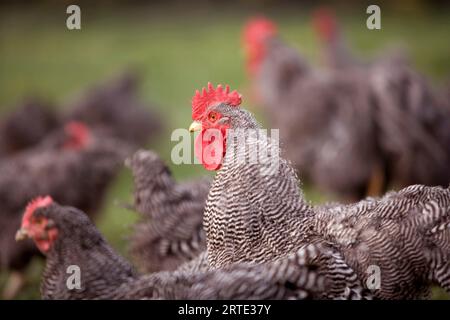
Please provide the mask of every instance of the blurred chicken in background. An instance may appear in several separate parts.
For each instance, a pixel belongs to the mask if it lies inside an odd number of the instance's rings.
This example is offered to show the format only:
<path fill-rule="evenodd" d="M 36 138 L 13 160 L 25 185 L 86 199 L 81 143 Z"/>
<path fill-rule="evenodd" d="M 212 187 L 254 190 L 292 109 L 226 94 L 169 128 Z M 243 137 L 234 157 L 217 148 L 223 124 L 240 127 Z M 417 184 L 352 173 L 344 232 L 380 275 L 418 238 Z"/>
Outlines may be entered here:
<path fill-rule="evenodd" d="M 106 191 L 123 164 L 123 160 L 139 147 L 155 138 L 161 127 L 161 120 L 143 104 L 137 100 L 137 76 L 130 73 L 125 73 L 105 86 L 93 88 L 79 101 L 68 107 L 66 112 L 59 114 L 53 109 L 35 100 L 31 100 L 7 116 L 0 125 L 1 136 L 0 147 L 2 157 L 0 161 L 0 197 L 2 201 L 0 213 L 0 268 L 10 270 L 10 276 L 3 293 L 3 297 L 9 299 L 14 297 L 24 284 L 25 279 L 23 273 L 32 258 L 38 253 L 30 242 L 16 243 L 14 239 L 14 231 L 20 223 L 20 215 L 30 198 L 46 192 L 63 203 L 79 207 L 92 216 L 101 208 Z"/>
<path fill-rule="evenodd" d="M 377 129 L 377 143 L 383 156 L 384 189 L 391 185 L 398 188 L 413 184 L 440 185 L 446 187 L 450 182 L 450 102 L 444 99 L 445 92 L 432 88 L 428 79 L 413 68 L 409 59 L 403 52 L 385 53 L 381 58 L 365 63 L 360 59 L 356 60 L 344 41 L 337 17 L 331 9 L 322 7 L 316 11 L 313 19 L 316 32 L 323 45 L 322 51 L 327 67 L 340 73 L 355 73 L 362 68 L 367 75 L 367 79 L 372 95 L 373 120 Z"/>
<path fill-rule="evenodd" d="M 11 270 L 10 281 L 4 289 L 4 298 L 13 298 L 24 284 L 24 278 L 22 273 L 37 252 L 30 242 L 16 243 L 14 239 L 15 230 L 20 225 L 21 213 L 29 200 L 45 191 L 62 202 L 77 205 L 82 208 L 91 215 L 97 212 L 101 207 L 105 193 L 108 187 L 120 168 L 123 160 L 133 149 L 129 144 L 106 136 L 94 136 L 84 124 L 72 122 L 66 125 L 63 130 L 57 130 L 52 133 L 36 146 L 0 161 L 0 197 L 1 201 L 0 218 L 0 246 L 1 250 L 0 261 L 1 268 Z"/>
<path fill-rule="evenodd" d="M 247 64 L 251 73 L 250 78 L 265 109 L 273 128 L 279 128 L 281 144 L 286 153 L 287 158 L 291 160 L 303 179 L 311 182 L 323 190 L 339 195 L 348 200 L 360 199 L 365 195 L 374 169 L 380 161 L 375 142 L 375 130 L 371 117 L 371 113 L 369 89 L 361 73 L 325 73 L 312 66 L 291 47 L 286 44 L 277 33 L 275 24 L 265 18 L 257 18 L 249 21 L 244 28 L 244 42 L 247 54 Z"/>
<path fill-rule="evenodd" d="M 94 128 L 116 137 L 133 143 L 139 145 L 144 145 L 155 139 L 162 128 L 162 123 L 160 117 L 155 110 L 155 106 L 147 106 L 138 99 L 137 91 L 139 82 L 139 78 L 137 74 L 130 71 L 127 71 L 112 79 L 102 85 L 97 85 L 82 93 L 81 97 L 72 102 L 65 109 L 68 111 L 62 116 L 66 120 L 70 120 L 81 121 Z"/>
<path fill-rule="evenodd" d="M 6 157 L 27 148 L 37 144 L 51 131 L 56 128 L 59 124 L 58 116 L 52 108 L 38 99 L 34 98 L 29 98 L 22 104 L 15 107 L 12 112 L 0 120 L 0 158 Z"/>
<path fill-rule="evenodd" d="M 282 41 L 273 22 L 263 17 L 251 19 L 244 28 L 244 44 L 247 55 L 247 67 L 252 83 L 273 127 L 280 128 L 281 141 L 287 156 L 306 179 L 324 191 L 337 195 L 350 201 L 360 199 L 366 195 L 379 196 L 391 186 L 399 188 L 417 183 L 446 186 L 450 181 L 450 146 L 449 142 L 450 118 L 448 106 L 430 86 L 427 80 L 412 68 L 406 58 L 400 55 L 390 55 L 370 63 L 364 64 L 354 58 L 343 41 L 336 19 L 331 11 L 322 8 L 314 14 L 314 25 L 323 45 L 322 54 L 325 58 L 327 70 L 321 70 L 312 66 L 292 48 Z"/>

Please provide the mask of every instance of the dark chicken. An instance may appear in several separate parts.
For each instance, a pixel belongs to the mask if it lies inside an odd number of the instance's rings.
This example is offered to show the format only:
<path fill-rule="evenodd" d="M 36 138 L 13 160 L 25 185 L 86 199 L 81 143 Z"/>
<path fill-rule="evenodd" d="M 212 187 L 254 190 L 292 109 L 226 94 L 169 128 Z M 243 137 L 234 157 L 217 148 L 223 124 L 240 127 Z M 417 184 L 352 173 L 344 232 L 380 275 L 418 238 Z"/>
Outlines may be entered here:
<path fill-rule="evenodd" d="M 207 249 L 203 227 L 203 213 L 206 199 L 211 183 L 209 179 L 204 178 L 198 180 L 178 183 L 174 180 L 170 171 L 156 153 L 149 151 L 139 150 L 125 162 L 132 171 L 134 179 L 134 209 L 141 214 L 141 220 L 135 227 L 135 231 L 131 239 L 130 250 L 134 259 L 143 271 L 147 273 L 162 270 L 174 270 L 181 264 L 194 258 L 201 252 Z"/>
<path fill-rule="evenodd" d="M 37 146 L 0 161 L 0 231 L 0 246 L 1 250 L 0 261 L 1 268 L 12 270 L 14 281 L 5 288 L 5 296 L 9 298 L 15 294 L 20 286 L 18 274 L 27 266 L 30 260 L 36 252 L 31 242 L 15 243 L 14 238 L 15 231 L 20 225 L 21 214 L 29 199 L 43 193 L 48 194 L 59 201 L 74 205 L 93 215 L 99 210 L 107 188 L 121 167 L 123 160 L 132 150 L 129 145 L 111 138 L 94 136 L 87 127 L 80 123 L 69 123 L 65 128 L 53 133 Z"/>
<path fill-rule="evenodd" d="M 137 91 L 138 79 L 136 75 L 131 73 L 126 73 L 102 86 L 98 86 L 91 89 L 83 97 L 67 107 L 68 111 L 64 117 L 65 121 L 80 121 L 85 123 L 94 130 L 103 132 L 103 134 L 111 135 L 140 146 L 145 144 L 159 132 L 162 127 L 158 115 L 152 110 L 137 99 Z"/>
<path fill-rule="evenodd" d="M 412 184 L 439 185 L 446 187 L 450 182 L 450 119 L 449 100 L 444 97 L 440 98 L 441 93 L 432 89 L 426 78 L 414 70 L 405 55 L 398 52 L 385 55 L 369 63 L 364 64 L 353 57 L 343 39 L 335 16 L 332 11 L 322 8 L 315 13 L 314 24 L 318 34 L 323 43 L 323 50 L 327 66 L 340 73 L 350 74 L 361 73 L 366 75 L 361 81 L 366 82 L 370 89 L 373 122 L 377 128 L 376 139 L 377 146 L 383 157 L 381 170 L 384 177 L 384 189 L 389 185 L 397 187 L 404 187 Z"/>
<path fill-rule="evenodd" d="M 41 294 L 43 299 L 71 299 L 93 298 L 97 296 L 100 289 L 104 292 L 120 285 L 124 282 L 134 278 L 136 274 L 130 264 L 114 252 L 108 245 L 85 213 L 71 207 L 62 207 L 56 204 L 50 196 L 35 199 L 29 203 L 23 216 L 20 230 L 16 235 L 16 241 L 28 236 L 33 239 L 37 248 L 48 258 L 41 285 Z M 78 266 L 81 273 L 81 288 L 70 290 L 67 283 L 70 275 L 67 271 L 69 266 Z"/>
<path fill-rule="evenodd" d="M 287 258 L 273 263 L 255 265 L 247 264 L 238 264 L 219 270 L 203 272 L 192 272 L 180 271 L 155 273 L 143 276 L 137 275 L 130 264 L 117 254 L 107 243 L 86 215 L 75 208 L 60 206 L 47 196 L 36 199 L 29 204 L 24 213 L 21 227 L 16 236 L 18 240 L 28 237 L 32 238 L 37 246 L 46 256 L 46 265 L 41 284 L 41 293 L 43 299 L 288 299 L 324 298 L 336 293 L 328 288 L 341 285 L 345 278 L 356 278 L 350 268 L 345 275 L 333 275 L 321 266 L 330 266 L 329 262 L 334 259 L 328 251 L 319 246 L 306 246 Z M 71 275 L 67 271 L 70 266 L 77 266 L 81 272 L 79 287 L 69 288 L 67 284 Z M 342 288 L 340 298 L 356 299 L 361 298 L 363 293 L 357 285 L 352 288 Z"/>
<path fill-rule="evenodd" d="M 39 143 L 48 134 L 65 123 L 72 121 L 78 121 L 87 124 L 91 129 L 104 135 L 111 135 L 141 146 L 146 143 L 160 131 L 161 125 L 156 113 L 136 99 L 138 80 L 136 74 L 126 73 L 103 86 L 98 86 L 90 89 L 86 95 L 68 107 L 68 111 L 62 115 L 58 114 L 41 101 L 34 99 L 29 99 L 0 121 L 0 156 L 6 156 L 33 146 Z"/>
<path fill-rule="evenodd" d="M 402 57 L 397 56 L 378 61 L 369 67 L 369 79 L 374 98 L 374 118 L 377 128 L 377 141 L 384 158 L 387 183 L 399 187 L 418 183 L 432 186 L 437 185 L 445 187 L 450 184 L 450 113 L 449 102 L 439 97 L 439 93 L 430 86 L 424 77 L 413 70 L 408 62 Z"/>
<path fill-rule="evenodd" d="M 59 120 L 56 114 L 50 107 L 39 101 L 34 99 L 30 99 L 23 104 L 17 107 L 12 113 L 8 115 L 0 121 L 0 157 L 5 157 L 38 144 L 45 136 L 59 126 Z"/>
<path fill-rule="evenodd" d="M 312 69 L 296 51 L 288 46 L 278 37 L 275 25 L 267 19 L 259 18 L 248 23 L 244 30 L 244 40 L 251 77 L 259 98 L 267 111 L 272 128 L 278 129 L 286 155 L 305 180 L 328 192 L 337 194 L 348 200 L 361 199 L 367 192 L 372 192 L 369 187 L 373 176 L 382 162 L 378 155 L 378 150 L 375 141 L 375 126 L 372 119 L 370 88 L 366 83 L 366 73 L 356 72 L 346 74 L 330 73 L 321 73 Z"/>
<path fill-rule="evenodd" d="M 305 201 L 299 189 L 299 182 L 293 168 L 279 154 L 278 144 L 266 136 L 251 113 L 239 107 L 240 97 L 237 91 L 209 86 L 203 93 L 197 92 L 192 101 L 192 116 L 195 121 L 190 128 L 194 130 L 202 129 L 195 147 L 202 145 L 203 149 L 196 153 L 206 168 L 218 170 L 207 199 L 204 217 L 204 226 L 207 238 L 207 257 L 211 268 L 221 268 L 240 262 L 265 263 L 282 259 L 308 244 L 319 244 L 332 247 L 336 252 L 335 256 L 344 265 L 354 270 L 363 286 L 371 290 L 377 299 L 413 299 L 425 296 L 431 284 L 437 284 L 450 292 L 450 188 L 432 187 L 414 185 L 397 192 L 392 192 L 379 199 L 372 198 L 350 205 L 333 205 L 314 208 Z M 370 285 L 369 270 L 379 268 L 379 287 Z M 209 129 L 214 129 L 221 134 L 211 141 L 208 136 Z M 213 160 L 219 160 L 213 168 L 210 164 L 211 160 L 209 156 L 214 153 L 220 154 Z M 337 266 L 332 273 L 346 273 Z M 244 136 L 236 138 L 236 132 Z"/>

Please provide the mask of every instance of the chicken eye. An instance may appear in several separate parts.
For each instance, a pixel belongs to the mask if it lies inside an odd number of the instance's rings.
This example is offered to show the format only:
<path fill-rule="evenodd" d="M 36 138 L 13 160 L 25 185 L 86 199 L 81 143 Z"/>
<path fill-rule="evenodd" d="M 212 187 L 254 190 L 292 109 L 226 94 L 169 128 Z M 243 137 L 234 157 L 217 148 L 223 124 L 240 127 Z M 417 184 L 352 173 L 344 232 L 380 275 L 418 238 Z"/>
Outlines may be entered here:
<path fill-rule="evenodd" d="M 208 115 L 208 118 L 211 122 L 215 122 L 217 119 L 217 114 L 213 112 L 212 112 Z"/>
<path fill-rule="evenodd" d="M 44 225 L 43 224 L 43 219 L 40 217 L 33 217 L 31 221 L 32 225 L 36 227 Z"/>

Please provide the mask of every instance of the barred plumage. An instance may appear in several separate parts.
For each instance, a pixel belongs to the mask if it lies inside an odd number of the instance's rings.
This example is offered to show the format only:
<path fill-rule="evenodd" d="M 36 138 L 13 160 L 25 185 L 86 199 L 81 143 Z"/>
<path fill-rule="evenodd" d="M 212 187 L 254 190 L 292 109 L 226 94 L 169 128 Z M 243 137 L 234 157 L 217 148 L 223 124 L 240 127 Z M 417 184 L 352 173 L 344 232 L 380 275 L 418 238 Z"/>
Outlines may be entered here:
<path fill-rule="evenodd" d="M 130 240 L 130 252 L 142 271 L 151 272 L 162 270 L 174 270 L 181 264 L 194 258 L 207 247 L 203 227 L 203 212 L 207 195 L 211 184 L 211 180 L 206 178 L 179 183 L 174 180 L 169 169 L 163 162 L 158 155 L 151 151 L 139 150 L 125 162 L 131 168 L 134 179 L 134 209 L 141 214 L 141 221 L 136 224 L 134 232 Z"/>
<path fill-rule="evenodd" d="M 249 162 L 251 152 L 272 150 L 272 154 L 279 154 L 278 148 L 262 132 L 259 136 L 248 135 L 244 148 L 234 139 L 227 138 L 226 152 L 222 167 L 216 175 L 206 203 L 204 226 L 207 236 L 208 259 L 212 268 L 220 268 L 238 262 L 268 262 L 285 257 L 304 245 L 324 241 L 334 247 L 348 266 L 354 269 L 363 285 L 367 287 L 368 269 L 372 264 L 381 268 L 381 287 L 373 293 L 378 298 L 417 298 L 424 295 L 431 283 L 435 282 L 448 290 L 448 265 L 450 250 L 449 233 L 450 205 L 450 190 L 439 187 L 412 186 L 398 192 L 389 193 L 381 199 L 370 198 L 352 205 L 338 205 L 314 208 L 306 203 L 298 188 L 298 180 L 292 167 L 281 158 L 277 167 L 270 169 L 274 158 L 260 158 L 258 163 Z M 229 120 L 229 129 L 257 130 L 259 126 L 247 110 L 220 104 L 211 106 L 206 112 L 214 111 Z"/>
<path fill-rule="evenodd" d="M 345 272 L 332 274 L 329 268 L 329 262 L 332 258 L 330 251 L 319 245 L 307 245 L 284 259 L 268 263 L 256 264 L 242 263 L 234 264 L 221 269 L 198 272 L 186 271 L 181 269 L 172 273 L 164 272 L 143 276 L 139 280 L 126 283 L 114 293 L 103 296 L 100 298 L 129 299 L 152 299 L 156 298 L 173 299 L 371 299 L 371 294 L 361 287 L 355 273 L 347 266 L 340 266 Z M 347 285 L 352 282 L 351 288 Z"/>
<path fill-rule="evenodd" d="M 119 286 L 126 281 L 136 278 L 137 274 L 129 263 L 115 252 L 106 242 L 85 213 L 71 207 L 63 207 L 53 202 L 49 207 L 41 208 L 35 211 L 34 215 L 43 217 L 52 220 L 58 231 L 58 236 L 47 255 L 46 263 L 41 282 L 41 298 L 46 299 L 92 299 L 103 293 L 109 292 L 114 288 Z M 69 266 L 77 266 L 80 277 L 80 288 L 72 288 L 68 286 L 68 279 L 72 274 L 68 271 Z"/>
<path fill-rule="evenodd" d="M 33 216 L 36 221 L 43 219 L 52 224 L 44 230 L 57 229 L 57 235 L 46 254 L 47 262 L 43 276 L 41 290 L 43 299 L 294 299 L 335 298 L 350 299 L 371 298 L 356 285 L 349 287 L 343 287 L 339 290 L 329 290 L 357 280 L 354 272 L 338 259 L 334 258 L 332 249 L 319 245 L 306 245 L 284 259 L 265 264 L 240 263 L 219 270 L 201 271 L 182 269 L 172 272 L 165 271 L 142 276 L 135 273 L 131 265 L 113 251 L 86 215 L 75 208 L 61 206 L 53 202 L 47 206 L 34 209 Z M 72 274 L 67 272 L 67 267 L 77 265 L 80 272 L 80 288 L 68 288 L 67 283 Z M 344 272 L 340 274 L 330 272 L 330 267 L 335 268 L 338 263 Z M 336 261 L 334 265 L 327 262 L 331 260 Z M 34 234 L 38 239 L 43 234 Z"/>
<path fill-rule="evenodd" d="M 374 295 L 379 298 L 400 299 L 413 299 L 425 295 L 431 283 L 435 283 L 449 291 L 448 283 L 445 283 L 445 274 L 449 274 L 450 248 L 450 190 L 437 187 L 427 187 L 420 185 L 414 185 L 397 192 L 392 192 L 379 199 L 368 199 L 354 205 L 342 206 L 326 211 L 317 210 L 316 227 L 325 238 L 334 244 L 343 255 L 348 263 L 354 267 L 362 281 L 366 282 L 369 276 L 368 267 L 372 265 L 381 268 L 381 289 L 374 291 Z"/>

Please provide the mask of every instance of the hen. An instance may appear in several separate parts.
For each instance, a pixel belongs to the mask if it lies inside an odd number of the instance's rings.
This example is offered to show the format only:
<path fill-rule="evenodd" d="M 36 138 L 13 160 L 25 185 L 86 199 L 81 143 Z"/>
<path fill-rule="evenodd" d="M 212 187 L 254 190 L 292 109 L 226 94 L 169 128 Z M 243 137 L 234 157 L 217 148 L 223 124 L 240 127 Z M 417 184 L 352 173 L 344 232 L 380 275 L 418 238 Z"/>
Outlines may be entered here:
<path fill-rule="evenodd" d="M 111 138 L 92 135 L 87 127 L 79 123 L 70 123 L 63 129 L 53 133 L 37 146 L 0 161 L 0 231 L 0 246 L 1 250 L 0 261 L 1 268 L 12 270 L 12 279 L 5 289 L 5 298 L 13 297 L 23 282 L 21 273 L 35 253 L 34 247 L 29 241 L 18 244 L 14 242 L 14 233 L 20 224 L 21 213 L 29 199 L 43 193 L 49 194 L 59 201 L 74 205 L 88 212 L 92 215 L 99 210 L 107 188 L 120 168 L 123 160 L 131 151 L 131 146 Z"/>
<path fill-rule="evenodd" d="M 67 107 L 67 111 L 63 118 L 67 121 L 80 121 L 85 123 L 94 129 L 140 146 L 145 144 L 161 130 L 162 126 L 158 115 L 150 108 L 142 103 L 137 98 L 137 91 L 138 79 L 136 75 L 132 73 L 125 73 L 119 77 L 102 86 L 97 86 L 89 90 L 87 94 L 71 104 Z"/>
<path fill-rule="evenodd" d="M 50 107 L 38 100 L 31 99 L 15 108 L 15 110 L 0 121 L 0 157 L 5 157 L 38 144 L 46 135 L 59 126 L 59 121 L 58 117 Z"/>

